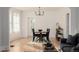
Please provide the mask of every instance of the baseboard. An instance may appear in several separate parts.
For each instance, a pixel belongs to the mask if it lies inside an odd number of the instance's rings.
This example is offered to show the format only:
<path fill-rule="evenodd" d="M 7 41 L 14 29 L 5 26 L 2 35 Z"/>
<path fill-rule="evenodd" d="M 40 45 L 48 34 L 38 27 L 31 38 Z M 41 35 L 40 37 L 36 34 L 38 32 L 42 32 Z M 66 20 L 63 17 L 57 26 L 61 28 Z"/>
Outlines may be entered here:
<path fill-rule="evenodd" d="M 8 52 L 9 51 L 9 47 L 4 46 L 0 46 L 0 52 Z"/>

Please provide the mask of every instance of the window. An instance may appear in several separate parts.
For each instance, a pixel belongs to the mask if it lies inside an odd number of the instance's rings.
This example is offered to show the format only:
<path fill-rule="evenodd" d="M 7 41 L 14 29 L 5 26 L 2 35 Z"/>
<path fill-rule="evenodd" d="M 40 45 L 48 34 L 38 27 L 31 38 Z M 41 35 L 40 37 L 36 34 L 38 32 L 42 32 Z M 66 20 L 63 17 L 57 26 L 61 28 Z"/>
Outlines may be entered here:
<path fill-rule="evenodd" d="M 10 33 L 15 32 L 20 32 L 20 13 L 18 12 L 11 12 L 10 15 L 10 25 L 9 23 L 10 27 Z"/>

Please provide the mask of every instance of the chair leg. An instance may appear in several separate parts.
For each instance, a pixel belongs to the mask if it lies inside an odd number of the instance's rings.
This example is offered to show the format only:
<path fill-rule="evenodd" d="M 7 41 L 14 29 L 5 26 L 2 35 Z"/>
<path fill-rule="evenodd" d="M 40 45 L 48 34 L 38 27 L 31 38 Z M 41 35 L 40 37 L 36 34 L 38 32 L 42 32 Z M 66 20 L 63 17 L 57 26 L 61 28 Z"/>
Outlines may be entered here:
<path fill-rule="evenodd" d="M 47 41 L 46 39 L 48 38 L 44 37 L 43 38 L 44 42 L 48 42 Z"/>
<path fill-rule="evenodd" d="M 47 41 L 49 42 L 49 37 L 47 37 Z"/>
<path fill-rule="evenodd" d="M 35 38 L 35 37 L 34 35 L 33 38 L 33 42 Z"/>
<path fill-rule="evenodd" d="M 39 39 L 38 36 L 37 38 L 36 36 L 36 43 Z"/>

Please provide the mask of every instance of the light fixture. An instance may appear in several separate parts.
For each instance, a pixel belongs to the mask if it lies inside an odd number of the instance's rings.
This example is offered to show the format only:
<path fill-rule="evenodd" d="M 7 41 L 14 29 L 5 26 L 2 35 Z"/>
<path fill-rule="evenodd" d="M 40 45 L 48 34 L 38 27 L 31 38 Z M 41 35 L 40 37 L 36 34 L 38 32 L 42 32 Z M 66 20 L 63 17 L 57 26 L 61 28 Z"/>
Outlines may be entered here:
<path fill-rule="evenodd" d="M 35 11 L 35 15 L 38 16 L 43 16 L 44 14 L 44 12 L 39 6 L 37 11 Z"/>

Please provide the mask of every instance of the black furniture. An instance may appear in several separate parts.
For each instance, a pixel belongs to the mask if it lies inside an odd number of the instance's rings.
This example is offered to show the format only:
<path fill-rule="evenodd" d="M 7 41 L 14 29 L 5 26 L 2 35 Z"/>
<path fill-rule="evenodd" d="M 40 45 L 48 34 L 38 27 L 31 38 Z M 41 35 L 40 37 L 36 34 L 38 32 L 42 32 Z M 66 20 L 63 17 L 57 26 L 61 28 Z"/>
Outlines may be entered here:
<path fill-rule="evenodd" d="M 33 30 L 32 28 L 33 36 L 33 41 L 34 41 L 36 36 L 37 40 L 38 42 L 38 40 L 42 42 L 45 41 L 45 42 L 49 42 L 49 35 L 50 29 L 46 29 L 48 30 L 45 32 L 42 31 L 42 29 L 39 29 L 38 32 L 35 32 L 34 28 Z M 47 40 L 45 40 L 46 37 Z"/>
<path fill-rule="evenodd" d="M 39 42 L 43 42 L 44 41 L 42 31 L 42 29 L 39 29 L 39 35 L 38 37 L 39 39 L 38 38 Z"/>
<path fill-rule="evenodd" d="M 62 38 L 61 41 L 61 45 L 60 43 L 61 48 L 63 51 L 64 52 L 79 52 L 79 33 L 76 34 L 72 36 L 72 35 L 67 36 L 69 37 L 67 38 Z"/>
<path fill-rule="evenodd" d="M 47 34 L 46 32 L 47 38 L 48 42 L 49 41 L 49 37 L 50 29 L 47 29 Z"/>
<path fill-rule="evenodd" d="M 44 44 L 44 52 L 53 52 L 54 50 L 54 48 L 51 42 L 47 42 L 49 43 Z"/>
<path fill-rule="evenodd" d="M 50 43 L 49 37 L 50 29 L 47 29 L 47 30 L 46 34 L 43 34 L 43 37 L 46 37 L 48 43 L 49 41 Z"/>
<path fill-rule="evenodd" d="M 37 39 L 40 35 L 37 33 L 35 33 L 34 27 L 32 30 L 33 34 L 33 41 L 35 40 L 35 36 Z"/>

